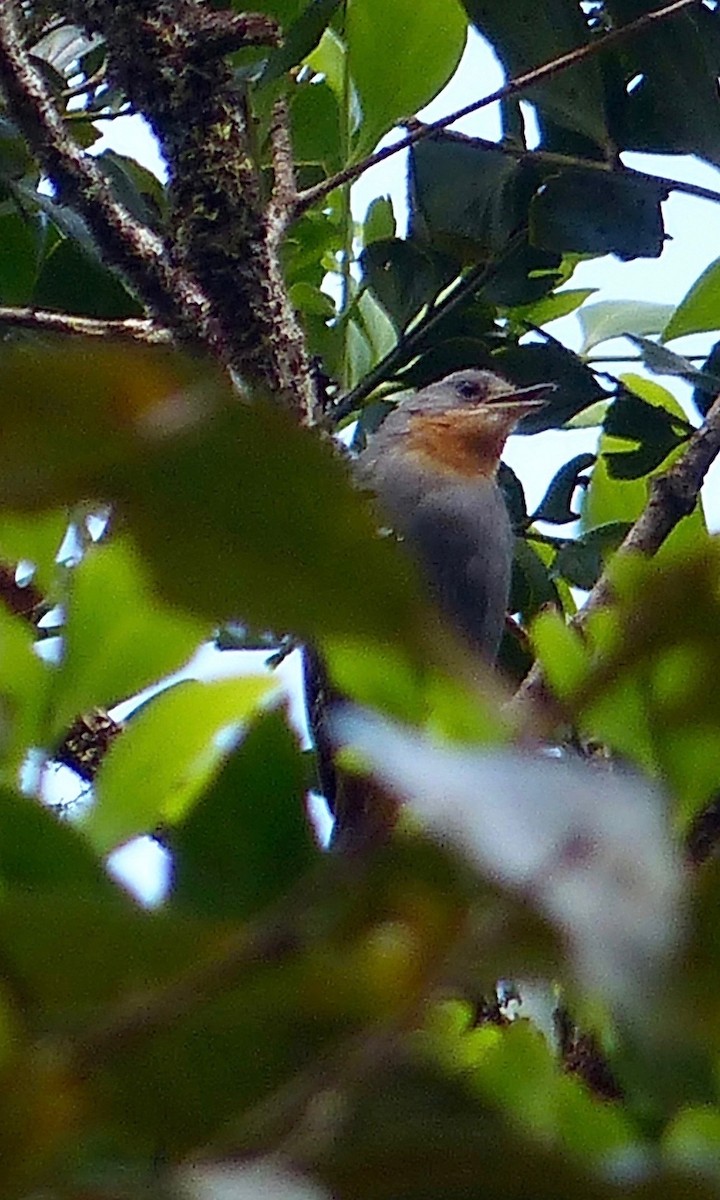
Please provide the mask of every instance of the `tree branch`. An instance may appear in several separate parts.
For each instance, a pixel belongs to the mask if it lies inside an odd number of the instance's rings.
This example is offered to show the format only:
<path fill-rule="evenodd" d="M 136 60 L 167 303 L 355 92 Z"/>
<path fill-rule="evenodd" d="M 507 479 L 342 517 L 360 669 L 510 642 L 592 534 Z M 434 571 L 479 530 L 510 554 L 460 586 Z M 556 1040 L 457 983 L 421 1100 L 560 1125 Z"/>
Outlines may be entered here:
<path fill-rule="evenodd" d="M 128 340 L 145 344 L 172 344 L 173 338 L 170 330 L 148 319 L 129 318 L 124 320 L 104 320 L 27 307 L 10 307 L 0 306 L 0 326 L 20 328 L 43 333 L 57 333 L 78 336 Z"/>
<path fill-rule="evenodd" d="M 162 240 L 134 218 L 113 196 L 106 180 L 93 159 L 85 154 L 70 138 L 41 75 L 23 46 L 17 22 L 17 3 L 7 0 L 0 7 L 0 89 L 4 93 L 11 113 L 59 194 L 83 216 L 107 262 L 119 270 L 129 285 L 159 322 L 172 328 L 182 340 L 199 341 L 209 333 L 204 320 L 207 312 L 207 301 L 198 287 L 185 272 L 172 265 Z"/>
<path fill-rule="evenodd" d="M 622 42 L 637 32 L 696 4 L 696 0 L 673 0 L 668 5 L 645 14 L 621 27 L 533 69 L 522 73 L 492 93 L 459 109 L 436 121 L 414 129 L 398 142 L 380 150 L 360 161 L 350 165 L 327 180 L 299 194 L 295 208 L 295 216 L 299 215 L 337 188 L 358 178 L 369 169 L 461 119 L 497 102 L 510 98 Z M 705 198 L 720 199 L 714 192 L 707 196 L 708 189 L 695 190 L 693 185 L 682 185 L 673 181 L 669 186 L 695 195 L 702 194 Z M 497 148 L 503 148 L 495 143 L 490 143 Z M 602 169 L 613 169 L 600 164 Z"/>
<path fill-rule="evenodd" d="M 276 229 L 269 229 L 260 172 L 245 105 L 224 54 L 245 45 L 278 42 L 277 23 L 263 14 L 209 13 L 194 0 L 171 0 L 150 6 L 143 0 L 67 0 L 65 8 L 79 24 L 104 36 L 108 54 L 108 76 L 152 126 L 168 166 L 169 232 L 174 258 L 200 286 L 208 300 L 223 360 L 231 367 L 235 378 L 282 398 L 302 422 L 310 423 L 314 409 L 314 382 L 301 329 L 287 296 L 277 250 Z"/>
<path fill-rule="evenodd" d="M 679 522 L 693 511 L 708 470 L 720 452 L 720 395 L 711 406 L 704 423 L 689 439 L 686 450 L 667 471 L 654 477 L 650 483 L 650 492 L 645 508 L 617 551 L 618 555 L 641 554 L 651 557 L 656 553 Z M 548 700 L 546 683 L 541 665 L 537 661 L 512 700 L 512 709 L 515 715 L 544 708 Z M 571 624 L 581 628 L 592 613 L 611 604 L 614 599 L 610 572 L 604 571 L 592 590 L 585 604 L 574 617 Z"/>

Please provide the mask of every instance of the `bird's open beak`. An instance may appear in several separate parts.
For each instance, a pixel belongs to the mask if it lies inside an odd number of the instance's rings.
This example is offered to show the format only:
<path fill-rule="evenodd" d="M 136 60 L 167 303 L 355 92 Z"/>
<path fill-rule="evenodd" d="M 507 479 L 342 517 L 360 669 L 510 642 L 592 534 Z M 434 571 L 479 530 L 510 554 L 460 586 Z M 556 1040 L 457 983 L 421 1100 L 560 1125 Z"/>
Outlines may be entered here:
<path fill-rule="evenodd" d="M 541 383 L 521 388 L 514 389 L 488 396 L 485 403 L 494 407 L 501 406 L 505 409 L 517 412 L 518 416 L 541 408 L 548 403 L 551 395 L 556 389 L 556 383 Z"/>

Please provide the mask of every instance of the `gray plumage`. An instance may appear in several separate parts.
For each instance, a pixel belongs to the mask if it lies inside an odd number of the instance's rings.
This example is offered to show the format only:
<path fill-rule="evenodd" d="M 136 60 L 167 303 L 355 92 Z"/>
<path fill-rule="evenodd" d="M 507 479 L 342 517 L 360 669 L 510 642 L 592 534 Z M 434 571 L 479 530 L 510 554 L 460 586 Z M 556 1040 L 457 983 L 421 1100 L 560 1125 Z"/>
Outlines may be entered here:
<path fill-rule="evenodd" d="M 356 463 L 359 485 L 376 493 L 380 517 L 404 540 L 419 565 L 437 605 L 471 647 L 491 662 L 496 657 L 503 629 L 510 585 L 514 538 L 502 493 L 495 479 L 497 456 L 490 462 L 478 462 L 477 474 L 452 470 L 452 464 L 436 462 L 431 455 L 412 450 L 413 429 L 425 418 L 465 412 L 470 421 L 485 422 L 499 448 L 522 414 L 538 403 L 539 388 L 514 393 L 511 385 L 492 373 L 470 370 L 458 372 L 421 391 L 401 399 Z"/>

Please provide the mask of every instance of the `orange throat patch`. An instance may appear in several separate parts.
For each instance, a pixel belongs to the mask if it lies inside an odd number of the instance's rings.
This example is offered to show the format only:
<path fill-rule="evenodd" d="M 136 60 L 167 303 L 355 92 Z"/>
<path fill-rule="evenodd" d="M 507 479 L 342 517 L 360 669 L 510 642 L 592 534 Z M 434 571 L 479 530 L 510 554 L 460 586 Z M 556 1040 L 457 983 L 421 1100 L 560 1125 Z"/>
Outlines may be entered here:
<path fill-rule="evenodd" d="M 470 478 L 480 476 L 494 478 L 506 440 L 516 423 L 516 418 L 497 412 L 459 409 L 440 413 L 419 414 L 411 420 L 408 431 L 408 447 L 410 452 L 429 461 L 435 469 Z"/>

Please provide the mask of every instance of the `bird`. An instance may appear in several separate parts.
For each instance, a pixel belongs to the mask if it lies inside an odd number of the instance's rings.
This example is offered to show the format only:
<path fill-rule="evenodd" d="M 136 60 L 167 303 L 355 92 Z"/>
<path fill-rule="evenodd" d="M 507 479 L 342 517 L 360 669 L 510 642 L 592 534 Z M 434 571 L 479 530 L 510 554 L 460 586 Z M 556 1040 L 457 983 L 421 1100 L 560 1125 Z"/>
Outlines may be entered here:
<path fill-rule="evenodd" d="M 525 415 L 545 405 L 554 385 L 545 383 L 519 389 L 492 371 L 465 368 L 416 392 L 406 394 L 395 406 L 354 464 L 357 485 L 374 493 L 380 517 L 407 546 L 438 609 L 458 638 L 488 663 L 495 662 L 504 626 L 511 578 L 514 539 L 507 510 L 497 477 L 501 454 L 510 434 Z"/>
<path fill-rule="evenodd" d="M 390 528 L 413 556 L 432 599 L 456 637 L 490 665 L 496 658 L 504 625 L 510 587 L 514 537 L 497 474 L 505 442 L 522 418 L 545 404 L 555 385 L 547 382 L 520 389 L 492 371 L 465 368 L 413 393 L 405 393 L 352 465 L 356 484 L 374 494 L 379 523 Z M 340 852 L 353 852 L 382 840 L 394 822 L 395 801 L 365 779 L 339 778 L 334 763 L 334 738 L 328 727 L 328 713 L 343 702 L 329 677 L 321 655 L 309 645 L 303 655 L 305 690 L 309 721 L 314 737 L 320 787 L 336 820 L 331 846 Z"/>

